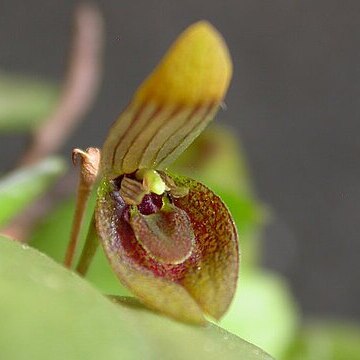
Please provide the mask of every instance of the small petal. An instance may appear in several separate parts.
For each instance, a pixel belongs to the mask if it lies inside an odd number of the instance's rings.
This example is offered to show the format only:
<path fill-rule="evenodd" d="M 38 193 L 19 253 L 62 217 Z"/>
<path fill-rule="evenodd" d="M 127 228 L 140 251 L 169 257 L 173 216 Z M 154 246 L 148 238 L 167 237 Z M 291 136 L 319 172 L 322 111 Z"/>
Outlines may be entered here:
<path fill-rule="evenodd" d="M 232 66 L 230 56 L 225 43 L 220 34 L 208 22 L 202 21 L 191 26 L 181 34 L 157 67 L 139 88 L 125 111 L 113 125 L 105 142 L 102 152 L 101 172 L 109 178 L 114 178 L 122 174 L 129 174 L 141 168 L 164 168 L 181 154 L 185 149 L 201 132 L 215 115 L 226 93 L 232 73 Z"/>

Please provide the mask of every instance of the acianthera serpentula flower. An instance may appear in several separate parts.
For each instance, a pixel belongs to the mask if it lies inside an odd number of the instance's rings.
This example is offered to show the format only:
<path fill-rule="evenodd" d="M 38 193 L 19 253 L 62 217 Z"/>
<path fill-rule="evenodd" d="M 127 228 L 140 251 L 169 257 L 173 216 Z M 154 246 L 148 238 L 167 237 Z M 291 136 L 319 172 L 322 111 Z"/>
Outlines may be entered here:
<path fill-rule="evenodd" d="M 168 173 L 166 169 L 191 143 L 214 117 L 225 96 L 232 73 L 232 65 L 228 50 L 222 37 L 209 23 L 202 21 L 189 27 L 178 38 L 153 72 L 138 89 L 126 109 L 112 126 L 102 149 L 99 171 L 97 175 L 98 185 L 94 224 L 98 238 L 114 271 L 122 283 L 146 306 L 179 320 L 194 323 L 205 323 L 205 314 L 218 320 L 227 309 L 233 297 L 237 280 L 239 258 L 236 229 L 230 214 L 218 196 L 205 186 L 195 180 Z M 83 253 L 83 263 L 92 251 L 89 239 Z M 90 152 L 78 152 L 89 157 Z"/>

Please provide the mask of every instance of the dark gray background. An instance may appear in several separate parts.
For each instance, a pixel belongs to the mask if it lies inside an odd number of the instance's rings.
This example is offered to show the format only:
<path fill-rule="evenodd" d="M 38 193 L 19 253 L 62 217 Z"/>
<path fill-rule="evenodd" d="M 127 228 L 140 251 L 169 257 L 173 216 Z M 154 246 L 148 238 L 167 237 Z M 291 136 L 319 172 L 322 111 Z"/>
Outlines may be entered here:
<path fill-rule="evenodd" d="M 360 91 L 360 1 L 332 0 L 212 0 L 152 1 L 106 0 L 98 2 L 106 20 L 106 43 L 105 74 L 101 92 L 86 122 L 76 131 L 64 150 L 68 153 L 72 147 L 100 146 L 110 124 L 124 107 L 136 87 L 149 72 L 178 33 L 191 23 L 200 19 L 208 19 L 222 32 L 228 43 L 233 57 L 235 70 L 233 81 L 226 100 L 228 110 L 220 115 L 218 120 L 235 128 L 244 145 L 259 197 L 274 209 L 276 222 L 266 230 L 265 264 L 287 275 L 305 313 L 342 316 L 360 319 L 360 273 L 358 263 L 360 251 L 360 143 L 359 139 Z M 69 44 L 71 13 L 75 1 L 43 0 L 0 0 L 0 68 L 58 80 L 64 74 L 65 54 Z M 6 169 L 25 143 L 24 137 L 8 136 L 0 139 L 0 171 Z"/>

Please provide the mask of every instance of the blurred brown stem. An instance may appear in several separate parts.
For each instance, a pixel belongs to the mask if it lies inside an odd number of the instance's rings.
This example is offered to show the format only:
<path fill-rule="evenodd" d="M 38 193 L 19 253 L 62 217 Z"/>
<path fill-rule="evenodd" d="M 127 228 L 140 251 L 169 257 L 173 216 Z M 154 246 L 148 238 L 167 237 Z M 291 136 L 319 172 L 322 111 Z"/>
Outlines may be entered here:
<path fill-rule="evenodd" d="M 46 121 L 34 133 L 29 147 L 20 160 L 20 165 L 31 164 L 42 158 L 59 150 L 63 144 L 79 122 L 81 121 L 91 105 L 97 92 L 101 73 L 101 56 L 103 44 L 103 20 L 98 10 L 95 6 L 85 3 L 79 5 L 75 13 L 75 30 L 71 48 L 67 74 L 62 89 L 58 104 L 54 111 Z"/>
<path fill-rule="evenodd" d="M 102 58 L 103 40 L 104 33 L 103 28 L 103 19 L 97 7 L 86 2 L 78 6 L 75 13 L 75 27 L 70 52 L 68 67 L 58 103 L 53 112 L 34 133 L 29 146 L 25 153 L 20 158 L 18 166 L 30 165 L 59 150 L 89 109 L 97 93 L 99 86 L 102 66 L 101 62 Z M 61 197 L 46 194 L 28 207 L 0 232 L 25 242 L 35 223 L 47 213 Z M 70 194 L 72 188 L 67 190 Z"/>
<path fill-rule="evenodd" d="M 60 179 L 60 180 L 54 187 L 51 192 L 45 194 L 29 206 L 21 213 L 17 216 L 3 229 L 1 229 L 0 233 L 22 242 L 26 242 L 34 225 L 42 218 L 60 201 L 68 196 L 70 192 L 69 189 L 73 190 L 76 185 L 76 180 L 73 172 L 70 172 Z"/>
<path fill-rule="evenodd" d="M 93 216 L 89 229 L 83 250 L 76 268 L 76 271 L 82 276 L 86 276 L 88 270 L 93 259 L 99 244 L 95 225 L 95 220 Z"/>

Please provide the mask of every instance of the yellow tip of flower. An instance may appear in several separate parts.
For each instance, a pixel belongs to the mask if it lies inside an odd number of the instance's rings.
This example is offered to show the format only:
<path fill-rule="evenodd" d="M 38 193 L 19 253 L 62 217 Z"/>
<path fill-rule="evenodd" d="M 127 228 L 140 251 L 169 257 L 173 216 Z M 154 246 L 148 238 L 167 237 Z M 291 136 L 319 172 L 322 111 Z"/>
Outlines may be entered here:
<path fill-rule="evenodd" d="M 160 63 L 150 76 L 148 77 L 139 89 L 136 95 L 136 100 L 142 101 L 151 100 L 155 100 L 162 104 L 167 103 L 171 103 L 188 105 L 221 101 L 224 96 L 229 85 L 232 73 L 232 64 L 229 52 L 225 43 L 221 35 L 211 24 L 206 21 L 200 21 L 187 28 L 177 39 L 165 55 Z"/>

